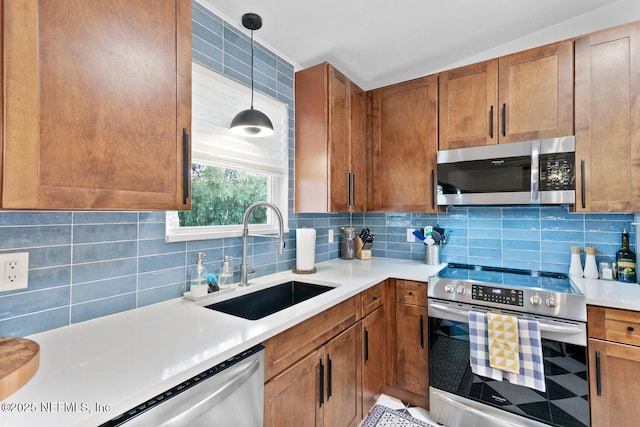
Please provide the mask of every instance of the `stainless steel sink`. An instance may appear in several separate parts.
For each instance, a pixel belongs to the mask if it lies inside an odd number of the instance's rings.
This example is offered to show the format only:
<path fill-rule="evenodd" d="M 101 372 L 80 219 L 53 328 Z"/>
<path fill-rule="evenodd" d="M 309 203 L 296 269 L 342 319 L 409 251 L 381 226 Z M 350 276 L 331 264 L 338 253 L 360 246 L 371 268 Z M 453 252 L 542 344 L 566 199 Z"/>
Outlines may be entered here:
<path fill-rule="evenodd" d="M 253 320 L 257 320 L 307 300 L 335 288 L 328 286 L 295 281 L 290 281 L 281 284 L 220 302 L 205 306 L 210 309 L 246 319 Z"/>

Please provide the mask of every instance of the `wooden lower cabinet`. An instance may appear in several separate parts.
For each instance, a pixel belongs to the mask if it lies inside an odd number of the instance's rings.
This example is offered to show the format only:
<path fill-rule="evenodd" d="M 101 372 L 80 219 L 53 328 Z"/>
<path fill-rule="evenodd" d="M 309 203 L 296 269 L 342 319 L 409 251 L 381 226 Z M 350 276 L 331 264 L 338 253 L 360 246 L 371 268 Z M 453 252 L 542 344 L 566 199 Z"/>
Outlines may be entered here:
<path fill-rule="evenodd" d="M 637 406 L 640 401 L 640 312 L 595 306 L 588 306 L 588 316 L 589 388 L 589 396 L 592 427 L 613 427 L 638 426 Z"/>
<path fill-rule="evenodd" d="M 273 427 L 290 426 L 319 426 L 342 427 L 356 426 L 361 418 L 360 372 L 358 367 L 359 351 L 358 344 L 360 323 L 357 323 L 270 380 L 265 385 L 265 414 L 264 425 Z"/>
<path fill-rule="evenodd" d="M 377 399 L 384 389 L 386 384 L 385 365 L 385 320 L 384 305 L 362 319 L 362 383 L 363 414 L 366 414 L 375 403 Z"/>
<path fill-rule="evenodd" d="M 416 406 L 429 409 L 428 392 L 429 385 L 428 370 L 428 333 L 427 294 L 426 283 L 406 280 L 389 280 L 385 307 L 387 318 L 386 329 L 387 347 L 386 354 L 387 358 L 386 363 L 387 386 L 385 393 Z"/>
<path fill-rule="evenodd" d="M 604 427 L 612 426 L 621 427 L 638 425 L 637 405 L 640 400 L 640 347 L 593 339 L 589 339 L 589 364 L 591 423 L 591 427 Z"/>
<path fill-rule="evenodd" d="M 320 397 L 319 385 L 320 381 L 320 362 L 323 358 L 323 351 L 319 350 L 313 352 L 306 357 L 265 384 L 265 404 L 264 427 L 276 427 L 293 425 L 306 426 L 322 425 L 323 408 L 319 405 Z"/>
<path fill-rule="evenodd" d="M 413 393 L 424 396 L 428 396 L 428 367 L 427 308 L 423 307 L 405 304 L 396 304 L 396 386 Z"/>

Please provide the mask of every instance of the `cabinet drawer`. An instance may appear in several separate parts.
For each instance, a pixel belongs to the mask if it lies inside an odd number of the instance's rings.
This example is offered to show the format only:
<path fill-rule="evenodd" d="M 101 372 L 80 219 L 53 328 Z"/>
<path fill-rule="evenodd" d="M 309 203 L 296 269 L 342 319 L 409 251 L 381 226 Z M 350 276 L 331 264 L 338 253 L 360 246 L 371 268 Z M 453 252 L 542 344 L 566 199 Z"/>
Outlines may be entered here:
<path fill-rule="evenodd" d="M 401 280 L 396 280 L 396 302 L 427 307 L 427 288 L 426 283 L 420 282 Z"/>
<path fill-rule="evenodd" d="M 307 320 L 302 322 L 263 342 L 265 349 L 265 383 L 273 377 L 312 351 L 316 349 L 354 324 L 360 314 L 360 295 L 357 295 Z"/>
<path fill-rule="evenodd" d="M 366 290 L 361 293 L 362 297 L 363 317 L 371 313 L 383 304 L 384 288 L 384 282 L 372 287 Z"/>
<path fill-rule="evenodd" d="M 588 306 L 588 333 L 589 337 L 627 344 L 640 346 L 640 312 L 593 306 Z"/>

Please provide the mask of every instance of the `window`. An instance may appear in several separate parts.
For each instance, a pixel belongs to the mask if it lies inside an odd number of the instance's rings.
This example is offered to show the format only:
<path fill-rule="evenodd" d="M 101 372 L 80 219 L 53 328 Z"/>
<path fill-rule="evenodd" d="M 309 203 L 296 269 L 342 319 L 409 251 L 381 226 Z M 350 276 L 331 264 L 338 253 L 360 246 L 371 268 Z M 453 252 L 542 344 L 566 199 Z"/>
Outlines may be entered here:
<path fill-rule="evenodd" d="M 191 211 L 167 212 L 166 227 L 166 238 L 167 242 L 242 236 L 242 217 L 247 207 L 255 201 L 266 200 L 278 206 L 287 225 L 287 195 L 288 191 L 287 161 L 288 109 L 286 104 L 256 92 L 254 106 L 267 114 L 273 123 L 275 131 L 273 136 L 265 138 L 244 138 L 231 134 L 228 129 L 229 124 L 236 113 L 247 108 L 250 102 L 250 88 L 194 62 L 192 82 L 192 205 Z M 252 232 L 263 233 L 277 233 L 277 218 L 270 209 L 262 208 L 254 210 L 250 220 Z"/>

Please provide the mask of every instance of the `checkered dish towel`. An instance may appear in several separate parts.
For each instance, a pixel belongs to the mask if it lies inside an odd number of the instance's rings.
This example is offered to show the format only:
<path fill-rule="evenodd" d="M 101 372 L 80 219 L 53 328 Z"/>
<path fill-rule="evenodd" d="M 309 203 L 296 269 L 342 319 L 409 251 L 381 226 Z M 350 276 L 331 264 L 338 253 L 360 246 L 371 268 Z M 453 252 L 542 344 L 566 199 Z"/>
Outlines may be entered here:
<path fill-rule="evenodd" d="M 538 321 L 518 318 L 519 338 L 519 348 L 520 370 L 519 374 L 512 373 L 508 373 L 507 379 L 511 383 L 528 387 L 542 392 L 546 392 L 546 387 L 544 373 L 544 364 L 542 352 L 540 329 Z"/>
<path fill-rule="evenodd" d="M 503 381 L 503 371 L 490 367 L 489 355 L 487 317 L 486 313 L 473 311 L 468 312 L 469 325 L 470 363 L 472 372 L 477 375 L 490 378 L 497 381 Z"/>
<path fill-rule="evenodd" d="M 470 358 L 472 373 L 498 381 L 503 380 L 503 376 L 507 374 L 507 378 L 511 383 L 529 387 L 545 393 L 546 389 L 539 324 L 537 321 L 518 319 L 519 337 L 519 348 L 520 374 L 507 373 L 490 366 L 488 344 L 488 326 L 486 313 L 480 312 L 468 311 L 469 326 Z"/>

